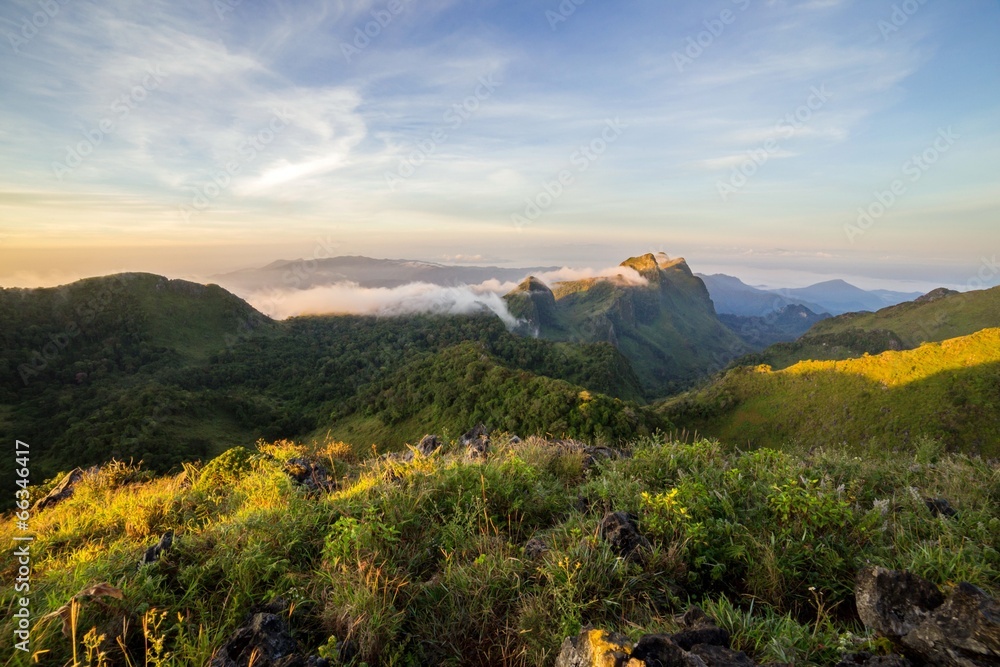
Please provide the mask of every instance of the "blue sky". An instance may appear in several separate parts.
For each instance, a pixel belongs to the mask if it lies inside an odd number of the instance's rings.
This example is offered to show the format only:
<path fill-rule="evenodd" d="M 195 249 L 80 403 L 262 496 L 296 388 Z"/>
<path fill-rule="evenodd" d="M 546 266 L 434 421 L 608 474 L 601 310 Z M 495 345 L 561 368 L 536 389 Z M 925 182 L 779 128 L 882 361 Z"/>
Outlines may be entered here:
<path fill-rule="evenodd" d="M 992 1 L 728 0 L 693 2 L 366 0 L 355 2 L 280 2 L 212 0 L 93 3 L 82 0 L 6 1 L 0 9 L 0 284 L 33 284 L 128 268 L 194 276 L 291 257 L 342 254 L 513 264 L 604 265 L 650 249 L 686 256 L 697 271 L 726 271 L 755 282 L 798 284 L 840 275 L 869 286 L 969 285 L 1000 247 L 1000 4 Z"/>

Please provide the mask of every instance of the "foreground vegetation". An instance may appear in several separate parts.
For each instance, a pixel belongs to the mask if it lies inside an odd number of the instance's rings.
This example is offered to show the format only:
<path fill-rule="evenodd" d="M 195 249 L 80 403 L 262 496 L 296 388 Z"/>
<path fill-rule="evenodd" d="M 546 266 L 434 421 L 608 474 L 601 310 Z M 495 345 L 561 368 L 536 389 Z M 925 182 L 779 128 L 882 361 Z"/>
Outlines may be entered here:
<path fill-rule="evenodd" d="M 942 586 L 966 580 L 995 594 L 1000 592 L 1000 468 L 976 458 L 946 453 L 942 444 L 925 438 L 908 456 L 876 449 L 860 456 L 827 449 L 800 456 L 767 449 L 737 453 L 711 441 L 683 443 L 660 437 L 640 439 L 619 457 L 593 459 L 578 447 L 531 438 L 521 443 L 496 434 L 487 461 L 470 461 L 454 442 L 426 457 L 357 459 L 354 448 L 334 441 L 306 446 L 280 442 L 250 451 L 235 448 L 205 465 L 189 464 L 179 476 L 156 477 L 128 465 L 110 464 L 83 481 L 72 498 L 33 515 L 32 648 L 43 664 L 203 665 L 253 608 L 277 601 L 303 651 L 332 656 L 347 643 L 359 650 L 353 664 L 552 664 L 562 639 L 589 623 L 633 636 L 675 629 L 672 615 L 698 603 L 734 634 L 734 645 L 758 660 L 830 665 L 844 649 L 885 649 L 862 631 L 851 604 L 855 572 L 865 562 L 910 570 Z M 598 525 L 608 510 L 632 512 L 651 548 L 624 559 L 601 539 Z M 323 465 L 337 482 L 330 490 L 311 491 L 289 478 L 287 461 L 297 458 Z M 139 557 L 167 530 L 175 530 L 174 545 L 155 562 L 136 568 Z M 959 513 L 950 518 L 929 513 L 925 497 L 946 498 Z M 27 665 L 31 657 L 0 643 L 0 664 Z M 0 557 L 4 581 L 11 581 L 18 563 L 7 548 Z M 106 582 L 121 596 L 72 596 Z M 68 603 L 66 634 L 59 618 L 39 619 Z M 5 516 L 0 541 L 10 545 L 14 523 Z M 0 607 L 13 609 L 12 588 L 4 588 Z M 5 613 L 0 632 L 10 638 L 14 620 Z"/>

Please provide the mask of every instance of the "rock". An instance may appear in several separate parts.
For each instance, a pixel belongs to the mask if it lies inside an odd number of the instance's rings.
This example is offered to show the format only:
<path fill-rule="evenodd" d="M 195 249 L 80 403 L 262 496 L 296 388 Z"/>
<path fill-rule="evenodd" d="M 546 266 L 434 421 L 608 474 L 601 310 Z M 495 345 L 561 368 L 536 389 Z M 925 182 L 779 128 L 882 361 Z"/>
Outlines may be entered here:
<path fill-rule="evenodd" d="M 548 548 L 540 538 L 533 537 L 524 545 L 523 552 L 525 557 L 532 560 L 536 560 L 541 557 L 544 553 L 548 551 Z"/>
<path fill-rule="evenodd" d="M 598 445 L 592 446 L 576 440 L 567 439 L 545 442 L 549 445 L 554 446 L 563 451 L 568 452 L 578 453 L 583 455 L 583 466 L 585 470 L 589 470 L 595 464 L 597 460 L 615 460 L 619 459 L 623 456 L 621 452 L 612 448 Z"/>
<path fill-rule="evenodd" d="M 565 638 L 556 666 L 577 667 L 600 665 L 635 667 L 755 667 L 755 663 L 744 653 L 729 648 L 729 633 L 721 628 L 699 608 L 693 607 L 680 619 L 684 629 L 675 635 L 657 634 L 644 635 L 631 649 L 627 638 L 597 630 L 586 630 L 576 637 Z"/>
<path fill-rule="evenodd" d="M 861 652 L 859 653 L 846 655 L 842 659 L 835 667 L 912 667 L 912 663 L 906 658 L 902 656 L 894 654 L 886 656 L 875 656 L 867 652 Z"/>
<path fill-rule="evenodd" d="M 329 491 L 336 487 L 336 482 L 332 479 L 326 467 L 321 464 L 299 457 L 288 460 L 283 466 L 283 470 L 297 483 L 306 487 L 311 491 Z"/>
<path fill-rule="evenodd" d="M 488 439 L 489 435 L 488 430 L 484 424 L 480 423 L 460 437 L 459 444 L 462 446 L 467 446 L 476 441 L 484 438 Z"/>
<path fill-rule="evenodd" d="M 417 451 L 423 456 L 428 456 L 441 447 L 443 443 L 437 435 L 427 434 L 421 439 L 416 448 Z"/>
<path fill-rule="evenodd" d="M 628 665 L 634 667 L 638 665 L 664 667 L 705 667 L 701 664 L 691 659 L 686 652 L 675 643 L 669 635 L 661 634 L 644 635 L 635 646 L 631 653 Z"/>
<path fill-rule="evenodd" d="M 610 512 L 603 517 L 600 526 L 600 536 L 609 543 L 613 551 L 619 556 L 633 560 L 642 560 L 645 551 L 651 548 L 649 541 L 639 533 L 634 517 L 624 512 Z"/>
<path fill-rule="evenodd" d="M 272 613 L 257 613 L 252 616 L 247 624 L 232 634 L 218 650 L 209 663 L 210 667 L 248 667 L 252 663 L 254 667 L 304 667 L 309 664 L 305 658 L 298 653 L 298 645 L 291 636 L 285 623 L 282 618 Z"/>
<path fill-rule="evenodd" d="M 980 589 L 964 581 L 958 585 L 938 608 L 916 628 L 901 639 L 903 646 L 932 665 L 954 665 L 960 667 L 982 667 L 988 665 L 1000 665 L 1000 603 Z"/>
<path fill-rule="evenodd" d="M 902 648 L 902 652 L 919 664 L 934 666 L 979 667 L 1000 666 L 1000 603 L 970 583 L 961 583 L 946 597 L 931 583 L 908 572 L 891 571 L 872 566 L 859 573 L 856 594 L 858 613 L 866 626 L 887 637 Z"/>
<path fill-rule="evenodd" d="M 699 607 L 691 607 L 680 620 L 685 628 L 672 636 L 673 641 L 685 651 L 691 651 L 694 646 L 701 644 L 717 646 L 728 649 L 730 645 L 730 633 L 726 630 L 718 627 L 713 619 L 709 618 Z"/>
<path fill-rule="evenodd" d="M 80 468 L 75 468 L 62 479 L 46 496 L 35 503 L 33 507 L 35 512 L 54 506 L 60 502 L 72 496 L 78 483 L 83 479 L 85 472 Z"/>
<path fill-rule="evenodd" d="M 467 448 L 466 455 L 470 460 L 485 460 L 488 456 L 490 445 L 490 440 L 484 438 L 470 443 Z"/>
<path fill-rule="evenodd" d="M 152 563 L 158 560 L 161 554 L 169 549 L 172 545 L 174 534 L 172 530 L 167 530 L 161 537 L 157 544 L 147 548 L 142 558 L 139 563 L 139 567 Z"/>
<path fill-rule="evenodd" d="M 866 567 L 859 572 L 856 587 L 856 604 L 859 616 L 866 626 L 891 639 L 896 640 L 912 631 L 934 610 L 944 602 L 944 597 L 936 586 L 908 572 L 892 571 L 879 567 Z"/>
<path fill-rule="evenodd" d="M 480 423 L 462 436 L 459 441 L 460 445 L 466 447 L 466 455 L 471 460 L 484 460 L 487 458 L 490 446 L 490 440 L 487 429 L 484 424 Z"/>
<path fill-rule="evenodd" d="M 950 518 L 955 517 L 958 513 L 951 505 L 947 499 L 941 498 L 925 498 L 924 501 L 928 509 L 934 517 L 945 516 L 943 517 Z"/>
<path fill-rule="evenodd" d="M 576 637 L 567 637 L 563 642 L 558 656 L 555 663 L 556 667 L 624 667 L 628 661 L 631 642 L 625 637 L 616 633 L 608 633 L 602 630 L 593 629 L 581 631 Z"/>
<path fill-rule="evenodd" d="M 697 644 L 690 649 L 690 654 L 701 659 L 706 667 L 755 667 L 755 663 L 742 651 L 737 652 L 727 647 L 713 644 Z"/>

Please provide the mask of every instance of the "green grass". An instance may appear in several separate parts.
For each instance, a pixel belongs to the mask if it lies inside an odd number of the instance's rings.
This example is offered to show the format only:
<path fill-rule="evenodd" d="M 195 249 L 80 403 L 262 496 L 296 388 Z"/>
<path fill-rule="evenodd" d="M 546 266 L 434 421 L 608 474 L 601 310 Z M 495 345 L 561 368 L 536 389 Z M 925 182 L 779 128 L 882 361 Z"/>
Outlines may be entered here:
<path fill-rule="evenodd" d="M 343 640 L 355 641 L 368 664 L 552 664 L 562 639 L 588 624 L 632 636 L 677 629 L 672 615 L 698 603 L 734 633 L 734 644 L 760 661 L 781 660 L 800 665 L 833 665 L 841 650 L 880 646 L 858 624 L 851 605 L 854 574 L 864 562 L 909 569 L 945 587 L 963 580 L 1000 593 L 1000 470 L 980 460 L 952 454 L 930 441 L 909 457 L 881 452 L 862 458 L 827 449 L 802 457 L 767 449 L 742 454 L 705 440 L 687 444 L 651 437 L 629 445 L 630 456 L 587 469 L 581 456 L 533 439 L 511 446 L 499 435 L 487 463 L 468 462 L 455 444 L 409 463 L 357 458 L 352 447 L 334 441 L 304 446 L 284 442 L 228 453 L 204 466 L 188 466 L 181 475 L 157 477 L 116 464 L 85 481 L 72 499 L 32 517 L 34 568 L 32 583 L 33 645 L 44 664 L 74 664 L 97 665 L 86 644 L 124 664 L 203 665 L 253 606 L 281 598 L 291 605 L 288 621 L 303 650 L 314 652 Z M 653 548 L 640 562 L 622 560 L 598 536 L 598 524 L 607 509 L 633 512 Z M 296 456 L 309 456 L 331 468 L 340 484 L 330 493 L 309 494 L 282 473 L 281 462 Z M 64 637 L 58 620 L 36 622 L 86 588 L 105 581 L 120 589 L 123 597 L 81 598 L 78 621 Z M 167 529 L 176 530 L 175 545 L 155 564 L 135 570 L 140 554 Z M 933 518 L 923 505 L 922 496 L 947 497 L 960 512 L 954 519 Z M 30 657 L 0 643 L 0 665 L 28 665 Z M 11 549 L 1 552 L 0 569 L 8 582 L 17 568 Z M 548 550 L 534 561 L 523 552 L 528 539 L 539 538 Z M 0 540 L 10 544 L 14 522 L 4 516 Z M 11 609 L 13 588 L 3 588 L 0 605 Z M 0 631 L 10 637 L 12 618 L 0 619 Z"/>
<path fill-rule="evenodd" d="M 776 372 L 766 366 L 736 368 L 703 389 L 667 401 L 660 406 L 662 413 L 679 427 L 719 438 L 726 442 L 755 447 L 797 445 L 860 448 L 879 446 L 910 446 L 926 437 L 938 438 L 953 450 L 995 457 L 1000 453 L 1000 329 L 987 329 L 971 335 L 906 350 L 840 361 L 805 361 Z"/>

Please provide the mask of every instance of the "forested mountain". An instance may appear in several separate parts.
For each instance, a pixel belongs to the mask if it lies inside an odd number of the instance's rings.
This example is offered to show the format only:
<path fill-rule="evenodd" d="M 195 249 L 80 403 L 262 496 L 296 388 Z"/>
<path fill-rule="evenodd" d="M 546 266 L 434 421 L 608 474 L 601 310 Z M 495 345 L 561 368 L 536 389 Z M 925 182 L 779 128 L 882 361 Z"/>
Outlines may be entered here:
<path fill-rule="evenodd" d="M 122 274 L 50 289 L 0 291 L 4 371 L 0 415 L 3 437 L 28 441 L 33 447 L 32 474 L 41 478 L 68 467 L 130 457 L 158 471 L 261 438 L 305 437 L 346 426 L 379 435 L 381 447 L 399 447 L 430 429 L 464 429 L 477 420 L 515 430 L 615 439 L 632 435 L 615 422 L 621 416 L 596 407 L 615 400 L 642 401 L 643 391 L 627 360 L 608 343 L 580 344 L 556 343 L 510 334 L 496 315 L 384 317 L 336 316 L 271 321 L 225 290 L 143 274 Z M 661 419 L 635 404 L 630 424 L 644 433 L 663 425 Z M 478 400 L 437 404 L 438 414 L 425 409 L 442 386 Z M 11 463 L 6 458 L 0 472 L 7 472 Z"/>
<path fill-rule="evenodd" d="M 512 314 L 525 320 L 521 331 L 549 340 L 611 343 L 630 361 L 649 396 L 663 396 L 683 388 L 710 372 L 723 368 L 732 359 L 747 351 L 749 347 L 719 320 L 704 283 L 693 274 L 683 258 L 672 259 L 661 253 L 634 257 L 622 262 L 621 266 L 636 271 L 639 281 L 625 277 L 597 278 L 557 283 L 552 289 L 532 276 L 505 297 Z"/>

